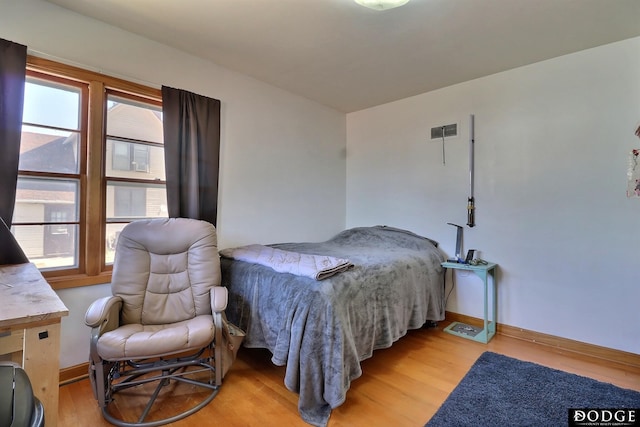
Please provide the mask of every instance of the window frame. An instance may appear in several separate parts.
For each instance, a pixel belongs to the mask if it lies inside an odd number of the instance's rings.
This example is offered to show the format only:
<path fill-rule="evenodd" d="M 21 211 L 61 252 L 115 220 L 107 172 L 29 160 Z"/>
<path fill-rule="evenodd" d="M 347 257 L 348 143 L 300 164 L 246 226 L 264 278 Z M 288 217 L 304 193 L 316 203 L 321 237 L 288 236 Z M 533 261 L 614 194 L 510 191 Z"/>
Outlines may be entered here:
<path fill-rule="evenodd" d="M 80 185 L 79 196 L 80 222 L 78 234 L 78 268 L 73 268 L 42 271 L 43 275 L 55 290 L 98 284 L 110 284 L 112 267 L 105 262 L 106 187 L 105 166 L 107 91 L 117 92 L 140 101 L 162 107 L 162 97 L 160 89 L 35 56 L 27 55 L 27 77 L 37 76 L 46 80 L 85 87 L 82 91 L 81 108 L 80 154 L 79 167 Z M 21 172 L 20 176 L 38 175 L 37 171 L 27 174 Z"/>

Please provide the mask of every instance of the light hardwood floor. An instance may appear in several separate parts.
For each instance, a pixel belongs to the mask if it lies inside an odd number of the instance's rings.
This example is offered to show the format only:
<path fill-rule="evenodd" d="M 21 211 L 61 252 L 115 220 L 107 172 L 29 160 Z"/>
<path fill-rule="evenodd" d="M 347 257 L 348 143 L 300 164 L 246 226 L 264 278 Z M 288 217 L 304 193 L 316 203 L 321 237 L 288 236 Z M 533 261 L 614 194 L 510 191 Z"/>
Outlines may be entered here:
<path fill-rule="evenodd" d="M 613 363 L 514 338 L 498 335 L 487 345 L 456 337 L 441 331 L 449 322 L 441 322 L 437 328 L 411 331 L 390 348 L 376 351 L 373 357 L 362 363 L 363 375 L 352 383 L 345 403 L 332 412 L 328 427 L 380 426 L 409 427 L 423 426 L 435 412 L 481 354 L 485 351 L 491 351 L 640 391 L 640 367 Z M 184 427 L 199 426 L 256 427 L 309 426 L 300 419 L 297 409 L 297 395 L 287 390 L 283 384 L 284 368 L 273 366 L 268 351 L 242 348 L 236 362 L 226 377 L 218 395 L 209 405 L 194 415 L 170 425 Z M 62 427 L 93 426 L 111 426 L 102 418 L 87 379 L 86 379 L 61 386 L 58 425 Z M 188 393 L 176 390 L 184 399 L 173 397 L 163 403 L 163 407 L 179 405 L 188 400 Z M 125 400 L 134 401 L 134 395 Z"/>

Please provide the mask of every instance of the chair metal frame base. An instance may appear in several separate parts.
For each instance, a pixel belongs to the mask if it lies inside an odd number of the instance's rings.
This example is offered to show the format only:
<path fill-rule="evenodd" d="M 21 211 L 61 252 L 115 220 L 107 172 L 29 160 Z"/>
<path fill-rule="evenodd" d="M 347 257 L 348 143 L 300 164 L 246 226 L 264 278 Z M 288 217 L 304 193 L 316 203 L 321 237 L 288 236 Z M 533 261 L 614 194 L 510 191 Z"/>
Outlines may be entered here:
<path fill-rule="evenodd" d="M 104 418 L 112 424 L 122 427 L 152 427 L 159 426 L 177 421 L 195 413 L 212 401 L 218 393 L 221 385 L 217 379 L 213 344 L 194 354 L 187 356 L 149 360 L 108 361 L 103 359 L 99 364 L 91 363 L 90 368 L 90 379 Z M 162 419 L 151 421 L 145 421 L 163 387 L 169 385 L 172 380 L 179 381 L 207 389 L 211 392 L 198 404 L 184 412 Z M 116 400 L 115 395 L 120 391 L 152 382 L 158 382 L 156 387 L 137 422 L 127 422 L 113 416 L 108 409 L 110 403 Z M 185 377 L 203 372 L 210 372 L 207 382 Z M 193 370 L 186 369 L 195 366 L 200 368 Z"/>

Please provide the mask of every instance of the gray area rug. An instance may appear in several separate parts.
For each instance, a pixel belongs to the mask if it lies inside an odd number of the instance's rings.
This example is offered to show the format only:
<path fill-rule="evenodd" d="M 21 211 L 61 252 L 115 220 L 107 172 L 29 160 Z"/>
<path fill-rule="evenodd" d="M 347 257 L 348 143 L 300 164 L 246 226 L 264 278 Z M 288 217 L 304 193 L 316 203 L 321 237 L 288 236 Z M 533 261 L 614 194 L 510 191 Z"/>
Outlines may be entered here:
<path fill-rule="evenodd" d="M 569 425 L 569 408 L 640 408 L 640 392 L 621 388 L 588 378 L 485 351 L 478 359 L 469 371 L 425 427 L 460 427 L 469 426 L 496 427 L 517 426 L 556 427 Z"/>

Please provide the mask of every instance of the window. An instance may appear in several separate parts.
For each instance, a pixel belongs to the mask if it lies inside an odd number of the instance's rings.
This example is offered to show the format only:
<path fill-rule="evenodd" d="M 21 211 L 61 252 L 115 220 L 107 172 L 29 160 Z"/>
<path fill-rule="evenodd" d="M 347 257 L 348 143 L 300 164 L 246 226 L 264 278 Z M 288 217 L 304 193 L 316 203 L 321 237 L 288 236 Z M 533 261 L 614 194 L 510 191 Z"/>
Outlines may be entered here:
<path fill-rule="evenodd" d="M 113 151 L 112 166 L 113 170 L 128 171 L 132 170 L 138 172 L 150 173 L 149 156 L 149 147 L 144 145 L 126 143 L 114 141 L 112 147 Z"/>
<path fill-rule="evenodd" d="M 161 109 L 157 106 L 143 102 L 124 94 L 109 90 L 107 94 L 106 135 L 106 149 L 105 158 L 112 161 L 107 161 L 105 170 L 106 184 L 106 222 L 105 263 L 112 264 L 118 236 L 123 227 L 130 221 L 142 218 L 167 217 L 167 210 L 162 116 Z"/>
<path fill-rule="evenodd" d="M 27 256 L 43 273 L 54 288 L 61 288 L 109 282 L 111 265 L 118 233 L 127 223 L 137 219 L 167 216 L 162 123 L 161 94 L 159 90 L 43 59 L 28 56 L 18 179 L 12 231 Z"/>
<path fill-rule="evenodd" d="M 114 187 L 114 207 L 115 217 L 130 217 L 143 217 L 146 213 L 146 193 L 145 188 L 121 186 L 123 185 Z"/>
<path fill-rule="evenodd" d="M 18 178 L 12 230 L 25 253 L 34 264 L 42 269 L 78 269 L 80 249 L 77 238 L 80 224 L 80 192 L 81 170 L 85 167 L 79 154 L 85 135 L 83 124 L 82 98 L 86 95 L 86 87 L 63 79 L 48 80 L 36 74 L 29 74 L 25 86 L 25 95 Z"/>

